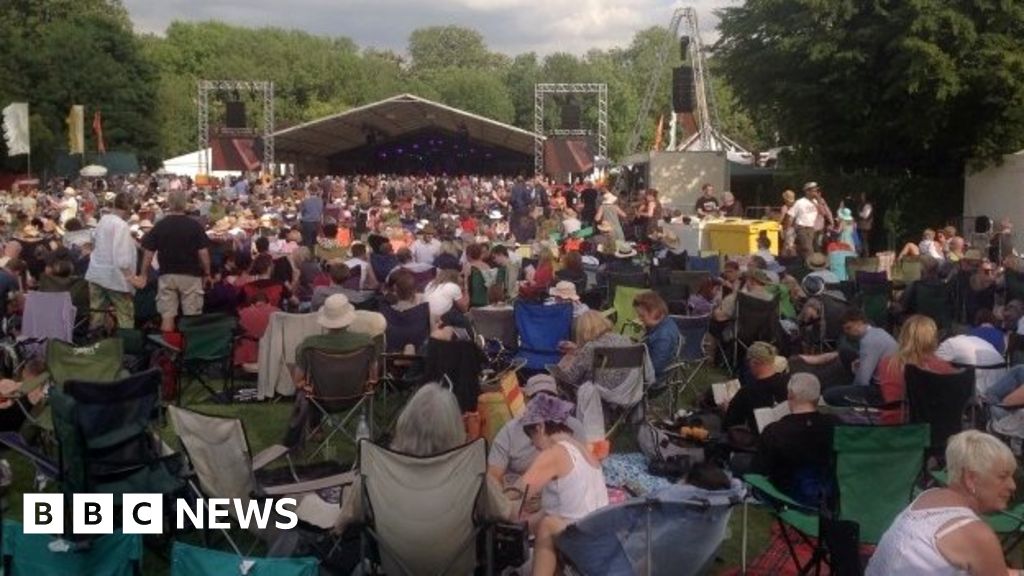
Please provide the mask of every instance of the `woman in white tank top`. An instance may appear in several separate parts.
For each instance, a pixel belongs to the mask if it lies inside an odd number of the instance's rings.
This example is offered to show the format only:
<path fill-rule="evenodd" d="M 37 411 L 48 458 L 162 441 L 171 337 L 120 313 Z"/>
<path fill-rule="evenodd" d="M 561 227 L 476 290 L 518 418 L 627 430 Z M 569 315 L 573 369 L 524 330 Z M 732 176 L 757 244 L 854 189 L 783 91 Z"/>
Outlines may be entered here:
<path fill-rule="evenodd" d="M 967 574 L 974 576 L 1002 576 L 1019 572 L 1007 568 L 999 539 L 989 526 L 981 520 L 980 515 L 1005 510 L 1015 489 L 1014 476 L 1016 462 L 1010 450 L 998 438 L 970 429 L 953 436 L 947 445 L 946 458 L 949 481 L 949 487 L 929 490 L 921 494 L 895 520 L 883 536 L 867 567 L 866 576 L 905 576 L 920 575 L 939 576 Z"/>
<path fill-rule="evenodd" d="M 525 432 L 539 452 L 533 463 L 522 478 L 527 494 L 542 494 L 542 514 L 530 524 L 535 537 L 532 575 L 554 575 L 557 565 L 554 542 L 556 537 L 570 524 L 609 504 L 601 465 L 591 453 L 574 438 L 566 422 L 573 409 L 573 404 L 542 393 L 530 401 L 521 420 Z"/>

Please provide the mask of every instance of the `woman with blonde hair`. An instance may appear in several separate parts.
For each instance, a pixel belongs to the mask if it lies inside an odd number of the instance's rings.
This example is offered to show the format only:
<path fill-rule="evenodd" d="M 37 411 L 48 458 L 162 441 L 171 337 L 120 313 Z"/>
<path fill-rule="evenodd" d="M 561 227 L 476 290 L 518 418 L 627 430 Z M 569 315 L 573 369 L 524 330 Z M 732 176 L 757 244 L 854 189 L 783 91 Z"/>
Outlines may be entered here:
<path fill-rule="evenodd" d="M 954 367 L 947 361 L 935 355 L 939 342 L 937 325 L 932 318 L 921 315 L 912 315 L 904 321 L 899 333 L 897 353 L 881 359 L 876 372 L 882 403 L 886 404 L 902 402 L 905 396 L 905 367 L 909 364 L 921 369 L 939 374 L 947 374 L 954 371 Z M 898 424 L 903 422 L 903 409 L 883 410 L 881 421 L 884 424 Z"/>
<path fill-rule="evenodd" d="M 463 291 L 461 276 L 457 270 L 447 269 L 438 269 L 435 278 L 428 283 L 424 290 L 424 298 L 429 305 L 431 318 L 431 325 L 436 326 L 440 318 L 454 309 L 460 312 L 465 312 L 469 306 L 469 293 Z"/>
<path fill-rule="evenodd" d="M 613 325 L 602 313 L 592 310 L 583 313 L 575 321 L 574 326 L 575 342 L 561 342 L 559 348 L 564 355 L 559 363 L 554 375 L 561 382 L 571 387 L 575 388 L 586 382 L 591 382 L 602 388 L 613 390 L 642 375 L 633 373 L 641 370 L 627 368 L 602 370 L 595 375 L 593 368 L 595 348 L 626 347 L 633 345 L 632 340 L 627 336 L 614 332 Z"/>
<path fill-rule="evenodd" d="M 945 453 L 949 482 L 947 487 L 926 490 L 901 512 L 883 535 L 866 569 L 866 576 L 906 576 L 924 574 L 940 576 L 962 574 L 994 576 L 1015 575 L 1021 572 L 1008 568 L 999 538 L 983 519 L 983 515 L 1005 510 L 1015 490 L 1016 460 L 1008 447 L 995 437 L 975 430 L 967 430 L 950 437 Z"/>
<path fill-rule="evenodd" d="M 780 223 L 783 229 L 783 236 L 782 253 L 786 255 L 796 255 L 795 243 L 796 239 L 796 230 L 792 216 L 789 213 L 790 209 L 796 201 L 796 195 L 794 191 L 788 189 L 782 192 L 783 205 L 780 209 Z"/>

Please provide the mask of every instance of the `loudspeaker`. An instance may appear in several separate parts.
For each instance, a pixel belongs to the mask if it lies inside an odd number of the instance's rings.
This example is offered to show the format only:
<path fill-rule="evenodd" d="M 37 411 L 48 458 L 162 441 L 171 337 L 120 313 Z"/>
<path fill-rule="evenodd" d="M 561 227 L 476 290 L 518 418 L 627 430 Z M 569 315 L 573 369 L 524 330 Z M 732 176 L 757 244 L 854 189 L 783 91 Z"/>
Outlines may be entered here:
<path fill-rule="evenodd" d="M 581 124 L 581 107 L 574 101 L 570 101 L 561 107 L 561 129 L 579 129 Z"/>
<path fill-rule="evenodd" d="M 686 61 L 688 58 L 688 50 L 690 43 L 690 38 L 684 34 L 680 39 L 680 52 L 682 61 Z"/>
<path fill-rule="evenodd" d="M 247 126 L 246 115 L 246 106 L 244 102 L 238 101 L 230 101 L 226 103 L 226 128 L 244 128 Z"/>
<path fill-rule="evenodd" d="M 992 221 L 989 217 L 985 216 L 976 216 L 974 223 L 974 233 L 979 234 L 987 234 L 991 231 L 992 227 Z"/>
<path fill-rule="evenodd" d="M 692 113 L 694 108 L 694 98 L 693 69 L 689 66 L 680 66 L 673 69 L 673 108 L 675 113 Z"/>

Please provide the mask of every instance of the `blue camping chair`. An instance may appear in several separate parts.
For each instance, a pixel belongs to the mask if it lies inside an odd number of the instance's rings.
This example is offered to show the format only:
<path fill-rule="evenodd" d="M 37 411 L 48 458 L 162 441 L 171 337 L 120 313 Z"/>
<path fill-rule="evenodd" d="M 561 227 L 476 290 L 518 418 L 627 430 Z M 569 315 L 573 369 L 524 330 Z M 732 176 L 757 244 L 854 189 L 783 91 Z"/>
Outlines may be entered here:
<path fill-rule="evenodd" d="M 310 557 L 244 557 L 237 554 L 193 546 L 174 540 L 171 561 L 171 576 L 317 576 L 319 572 L 317 559 Z"/>
<path fill-rule="evenodd" d="M 142 536 L 137 534 L 125 534 L 119 531 L 79 543 L 67 541 L 68 547 L 52 546 L 59 537 L 54 535 L 34 534 L 24 534 L 23 524 L 10 520 L 3 520 L 2 548 L 4 573 L 11 576 L 56 576 L 101 574 L 108 576 L 134 576 L 141 573 L 141 560 L 143 552 Z"/>
<path fill-rule="evenodd" d="M 704 341 L 710 326 L 711 314 L 696 316 L 682 316 L 674 315 L 670 316 L 676 324 L 682 339 L 682 347 L 676 361 L 684 364 L 687 373 L 684 379 L 670 391 L 673 409 L 679 397 L 686 389 L 696 376 L 710 359 L 704 348 Z"/>
<path fill-rule="evenodd" d="M 538 304 L 517 301 L 514 307 L 515 322 L 520 338 L 520 345 L 516 357 L 525 360 L 526 371 L 544 371 L 546 365 L 557 363 L 561 356 L 558 347 L 559 341 L 571 340 L 573 316 L 572 304 L 566 303 L 550 305 Z"/>
<path fill-rule="evenodd" d="M 596 575 L 608 576 L 657 575 L 689 576 L 704 573 L 713 561 L 718 547 L 724 539 L 733 506 L 743 503 L 744 491 L 740 481 L 734 479 L 730 490 L 708 491 L 685 485 L 675 485 L 662 489 L 647 497 L 637 498 L 598 510 L 567 528 L 557 539 L 556 544 L 560 557 L 575 572 L 583 576 Z"/>
<path fill-rule="evenodd" d="M 706 256 L 708 257 L 692 256 L 688 256 L 686 267 L 687 271 L 707 271 L 713 276 L 718 276 L 720 273 L 720 258 L 718 255 Z"/>

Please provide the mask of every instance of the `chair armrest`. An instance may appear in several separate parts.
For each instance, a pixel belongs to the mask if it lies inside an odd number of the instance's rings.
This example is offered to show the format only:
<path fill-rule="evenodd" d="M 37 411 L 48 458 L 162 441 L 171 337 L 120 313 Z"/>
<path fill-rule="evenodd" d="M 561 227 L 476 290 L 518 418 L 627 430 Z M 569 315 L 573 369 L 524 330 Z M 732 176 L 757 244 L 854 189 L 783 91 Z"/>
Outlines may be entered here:
<path fill-rule="evenodd" d="M 289 452 L 289 448 L 280 444 L 272 445 L 261 451 L 252 457 L 252 466 L 254 471 L 260 470 L 272 462 L 283 456 Z"/>
<path fill-rule="evenodd" d="M 818 510 L 800 503 L 794 500 L 774 486 L 768 478 L 762 475 L 756 474 L 748 474 L 743 477 L 744 482 L 750 486 L 759 494 L 765 497 L 769 504 L 775 507 L 793 509 L 803 512 L 813 514 L 817 514 Z"/>
<path fill-rule="evenodd" d="M 165 340 L 161 334 L 150 334 L 146 337 L 149 341 L 154 343 L 159 346 L 159 347 L 174 353 L 179 353 L 183 350 L 170 344 Z"/>
<path fill-rule="evenodd" d="M 312 492 L 338 486 L 352 485 L 356 476 L 356 472 L 350 471 L 317 479 L 287 484 L 262 487 L 261 491 L 264 496 L 279 496 Z"/>

